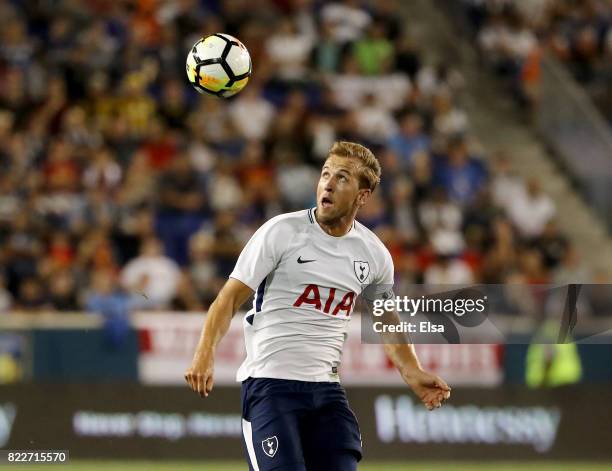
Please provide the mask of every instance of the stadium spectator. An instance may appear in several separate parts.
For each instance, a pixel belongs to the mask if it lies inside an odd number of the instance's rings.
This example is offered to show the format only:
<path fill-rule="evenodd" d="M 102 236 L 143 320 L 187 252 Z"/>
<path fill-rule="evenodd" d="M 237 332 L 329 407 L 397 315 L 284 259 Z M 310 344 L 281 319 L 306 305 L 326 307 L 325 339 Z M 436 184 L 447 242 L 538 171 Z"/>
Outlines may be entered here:
<path fill-rule="evenodd" d="M 190 244 L 190 257 L 189 272 L 193 282 L 194 290 L 205 305 L 209 305 L 213 301 L 222 285 L 224 280 L 217 275 L 217 267 L 213 258 L 214 250 L 214 238 L 211 233 L 203 232 L 198 232 L 191 237 Z"/>
<path fill-rule="evenodd" d="M 518 192 L 512 200 L 508 202 L 507 212 L 510 218 L 516 226 L 522 236 L 529 238 L 533 238 L 541 235 L 546 225 L 554 216 L 556 209 L 554 203 L 550 197 L 542 191 L 539 180 L 533 176 L 527 183 L 523 190 Z"/>
<path fill-rule="evenodd" d="M 423 130 L 423 120 L 419 114 L 415 112 L 409 112 L 400 118 L 399 129 L 391 135 L 387 143 L 388 147 L 395 152 L 400 159 L 404 170 L 408 170 L 412 164 L 414 154 L 418 152 L 429 152 L 431 145 L 431 139 Z"/>
<path fill-rule="evenodd" d="M 129 262 L 121 272 L 121 281 L 126 290 L 133 295 L 131 303 L 133 307 L 152 309 L 167 308 L 176 293 L 180 277 L 180 270 L 174 261 L 163 254 L 162 246 L 159 240 L 152 238 L 143 242 L 141 254 Z"/>
<path fill-rule="evenodd" d="M 117 316 L 125 316 L 128 311 L 128 307 L 129 300 L 128 295 L 120 289 L 115 276 L 110 270 L 97 270 L 92 273 L 91 278 L 91 284 L 87 288 L 85 292 L 84 303 L 84 307 L 90 312 L 102 314 L 106 317 Z"/>
<path fill-rule="evenodd" d="M 84 301 L 85 308 L 88 312 L 98 314 L 102 316 L 104 320 L 104 330 L 106 338 L 110 345 L 119 347 L 128 334 L 130 326 L 128 317 L 130 310 L 130 298 L 118 285 L 116 275 L 109 270 L 103 269 L 92 272 L 91 285 L 87 288 Z"/>
<path fill-rule="evenodd" d="M 445 255 L 440 255 L 434 263 L 425 271 L 424 278 L 424 282 L 431 285 L 442 285 L 469 284 L 473 283 L 474 279 L 471 271 L 468 265 L 460 259 L 452 258 Z"/>
<path fill-rule="evenodd" d="M 569 244 L 563 254 L 563 257 L 553 273 L 553 282 L 561 285 L 589 281 L 594 278 L 581 259 L 578 250 L 573 245 Z"/>
<path fill-rule="evenodd" d="M 53 275 L 49 281 L 49 301 L 52 309 L 60 311 L 75 312 L 81 308 L 77 298 L 77 286 L 73 274 L 69 271 L 65 270 Z"/>
<path fill-rule="evenodd" d="M 374 21 L 368 26 L 366 35 L 355 41 L 352 51 L 362 74 L 369 75 L 380 75 L 384 70 L 388 70 L 391 64 L 390 63 L 393 59 L 394 49 L 387 32 L 383 23 L 378 21 Z"/>
<path fill-rule="evenodd" d="M 221 2 L 213 13 L 208 2 L 144 2 L 133 7 L 120 2 L 105 6 L 61 0 L 56 4 L 0 3 L 1 32 L 0 53 L 0 259 L 3 269 L 0 297 L 15 308 L 70 310 L 81 307 L 99 312 L 125 312 L 133 308 L 201 309 L 210 302 L 251 232 L 265 220 L 281 212 L 309 206 L 320 166 L 334 140 L 351 139 L 371 145 L 384 166 L 382 184 L 360 215 L 360 221 L 379 232 L 395 259 L 399 283 L 428 279 L 503 282 L 513 276 L 543 277 L 538 272 L 571 267 L 566 254 L 557 250 L 565 235 L 545 229 L 555 211 L 549 197 L 513 176 L 508 156 L 491 170 L 469 150 L 469 123 L 459 97 L 464 79 L 446 63 L 428 59 L 399 15 L 397 1 L 272 2 L 263 10 L 254 2 Z M 184 53 L 201 35 L 222 31 L 238 36 L 248 48 L 256 68 L 250 84 L 235 98 L 227 101 L 197 94 L 184 79 Z M 520 62 L 532 41 L 523 21 L 511 26 L 502 14 L 504 37 L 518 39 L 507 52 Z M 577 53 L 598 77 L 602 60 L 590 54 L 592 39 L 586 31 L 566 52 Z M 519 248 L 527 240 L 542 259 L 542 267 L 519 262 Z M 555 20 L 557 36 L 578 30 L 569 22 L 574 6 Z M 577 6 L 586 26 L 596 24 L 601 15 Z M 119 275 L 131 295 L 120 291 L 115 278 Z"/>
<path fill-rule="evenodd" d="M 478 193 L 483 187 L 487 180 L 487 173 L 482 162 L 469 155 L 466 140 L 461 137 L 450 140 L 446 153 L 436 162 L 434 172 L 434 180 L 435 184 L 440 185 L 447 193 L 451 201 L 461 205 L 466 205 L 472 202 Z"/>
<path fill-rule="evenodd" d="M 156 217 L 156 230 L 164 245 L 166 253 L 181 265 L 187 263 L 187 246 L 189 237 L 198 230 L 206 216 L 206 202 L 204 197 L 205 191 L 187 156 L 180 155 L 174 158 L 167 170 L 163 171 L 160 176 L 157 189 L 159 196 L 159 206 Z"/>
<path fill-rule="evenodd" d="M 345 43 L 352 42 L 363 36 L 363 33 L 372 20 L 371 16 L 366 10 L 362 8 L 359 1 L 355 0 L 345 0 L 338 2 L 333 2 L 326 5 L 321 12 L 321 18 L 323 22 L 329 24 L 332 28 L 334 39 L 340 42 Z"/>
<path fill-rule="evenodd" d="M 539 73 L 539 64 L 543 49 L 551 51 L 568 69 L 592 97 L 594 103 L 611 122 L 612 110 L 608 83 L 611 71 L 610 60 L 610 40 L 612 33 L 610 26 L 610 7 L 605 1 L 595 0 L 576 2 L 563 0 L 540 2 L 533 1 L 515 2 L 486 0 L 477 2 L 466 2 L 468 17 L 477 37 L 477 41 L 485 61 L 500 74 L 509 78 L 516 98 L 522 103 L 533 104 L 537 102 Z"/>

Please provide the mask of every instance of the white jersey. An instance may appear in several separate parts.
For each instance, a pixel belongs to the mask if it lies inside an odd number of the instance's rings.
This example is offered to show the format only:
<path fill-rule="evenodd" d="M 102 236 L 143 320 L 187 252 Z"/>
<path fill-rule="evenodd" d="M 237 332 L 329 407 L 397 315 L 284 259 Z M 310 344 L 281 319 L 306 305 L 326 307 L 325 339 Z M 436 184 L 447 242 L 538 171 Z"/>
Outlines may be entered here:
<path fill-rule="evenodd" d="M 230 277 L 237 279 L 255 290 L 253 306 L 243 319 L 247 357 L 237 372 L 237 381 L 243 381 L 249 377 L 263 377 L 317 382 L 340 381 L 337 372 L 351 314 L 357 297 L 367 285 L 377 285 L 389 290 L 393 283 L 393 264 L 390 254 L 379 238 L 359 222 L 355 222 L 348 233 L 338 238 L 325 233 L 314 218 L 315 208 L 276 216 L 260 227 L 245 246 Z"/>

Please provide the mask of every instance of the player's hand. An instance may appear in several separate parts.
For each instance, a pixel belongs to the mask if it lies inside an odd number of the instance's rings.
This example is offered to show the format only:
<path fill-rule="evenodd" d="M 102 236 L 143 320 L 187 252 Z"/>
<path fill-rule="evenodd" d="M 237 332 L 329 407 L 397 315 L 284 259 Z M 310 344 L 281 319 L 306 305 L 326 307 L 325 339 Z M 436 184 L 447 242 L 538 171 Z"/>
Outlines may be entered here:
<path fill-rule="evenodd" d="M 203 354 L 197 353 L 194 357 L 191 367 L 185 373 L 185 379 L 193 391 L 197 393 L 202 397 L 207 397 L 212 390 L 214 381 L 213 377 L 214 367 L 214 355 L 211 351 Z"/>
<path fill-rule="evenodd" d="M 436 375 L 420 370 L 404 377 L 405 381 L 411 388 L 428 410 L 432 410 L 441 407 L 442 403 L 450 398 L 451 389 L 446 382 Z"/>

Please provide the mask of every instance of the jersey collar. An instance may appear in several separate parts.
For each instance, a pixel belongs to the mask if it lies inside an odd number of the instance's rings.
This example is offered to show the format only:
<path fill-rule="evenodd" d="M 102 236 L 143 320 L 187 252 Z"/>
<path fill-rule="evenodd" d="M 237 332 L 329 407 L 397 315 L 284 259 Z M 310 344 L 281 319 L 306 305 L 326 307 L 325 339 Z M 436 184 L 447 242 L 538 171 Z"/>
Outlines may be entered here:
<path fill-rule="evenodd" d="M 341 236 L 333 236 L 324 231 L 316 220 L 315 216 L 316 206 L 312 208 L 308 209 L 307 214 L 310 224 L 314 225 L 321 233 L 328 237 L 335 239 L 339 239 L 347 236 L 351 234 L 355 228 L 356 223 L 354 219 L 352 225 L 347 233 Z"/>

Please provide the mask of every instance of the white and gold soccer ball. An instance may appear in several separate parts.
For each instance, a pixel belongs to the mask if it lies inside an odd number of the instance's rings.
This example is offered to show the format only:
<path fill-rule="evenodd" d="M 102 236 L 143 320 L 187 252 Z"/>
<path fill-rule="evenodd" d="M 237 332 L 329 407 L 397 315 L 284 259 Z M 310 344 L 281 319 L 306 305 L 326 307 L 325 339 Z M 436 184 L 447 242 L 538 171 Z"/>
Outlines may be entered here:
<path fill-rule="evenodd" d="M 235 95 L 243 89 L 247 83 L 252 72 L 251 58 L 247 49 L 238 39 L 227 34 L 218 33 L 202 38 L 195 43 L 188 54 L 186 64 L 187 78 L 197 91 L 225 98 Z"/>

